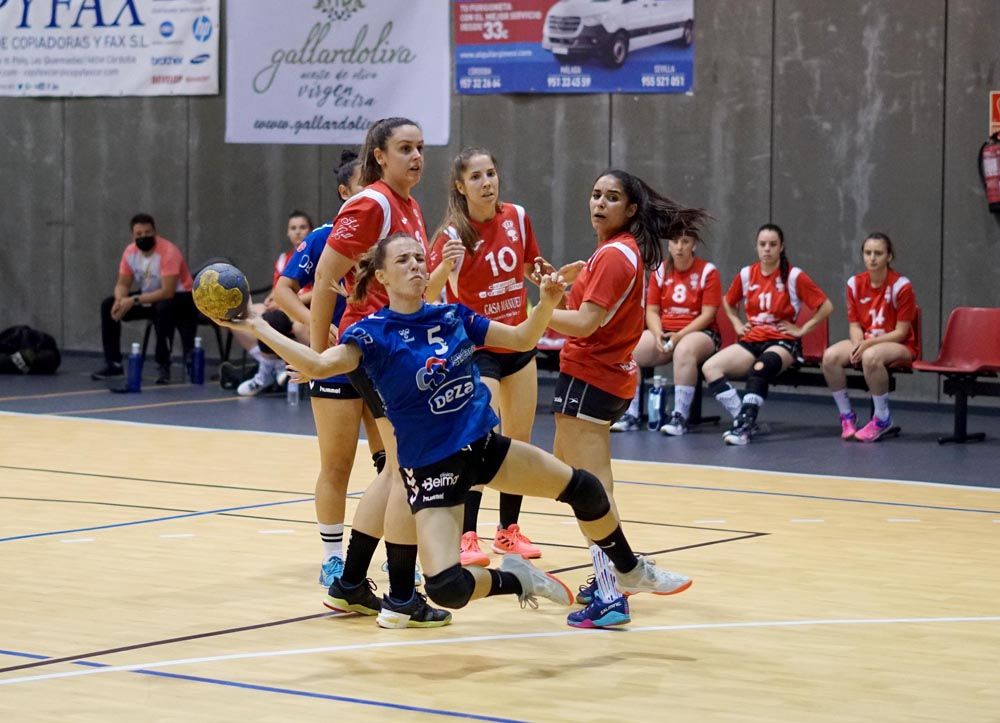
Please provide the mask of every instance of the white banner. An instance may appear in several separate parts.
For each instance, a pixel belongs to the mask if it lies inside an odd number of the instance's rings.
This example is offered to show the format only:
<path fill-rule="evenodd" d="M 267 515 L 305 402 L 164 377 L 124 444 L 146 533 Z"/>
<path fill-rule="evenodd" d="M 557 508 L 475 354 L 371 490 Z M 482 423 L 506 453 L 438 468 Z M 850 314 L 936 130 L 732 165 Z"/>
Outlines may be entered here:
<path fill-rule="evenodd" d="M 449 4 L 443 0 L 227 0 L 227 33 L 226 142 L 245 143 L 361 144 L 371 123 L 389 115 L 409 117 L 421 124 L 426 144 L 445 145 L 449 140 L 450 102 Z"/>
<path fill-rule="evenodd" d="M 218 94 L 219 0 L 0 0 L 0 96 L 101 96 L 197 95 Z"/>

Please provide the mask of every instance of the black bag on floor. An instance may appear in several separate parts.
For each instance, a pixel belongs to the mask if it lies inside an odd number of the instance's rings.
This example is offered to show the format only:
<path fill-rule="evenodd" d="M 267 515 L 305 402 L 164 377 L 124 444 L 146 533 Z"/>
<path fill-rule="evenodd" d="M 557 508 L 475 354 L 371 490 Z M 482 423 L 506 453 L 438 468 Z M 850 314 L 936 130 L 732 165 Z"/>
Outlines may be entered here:
<path fill-rule="evenodd" d="M 25 325 L 18 325 L 0 331 L 0 373 L 11 374 L 54 374 L 61 363 L 61 355 L 54 338 L 50 335 Z"/>

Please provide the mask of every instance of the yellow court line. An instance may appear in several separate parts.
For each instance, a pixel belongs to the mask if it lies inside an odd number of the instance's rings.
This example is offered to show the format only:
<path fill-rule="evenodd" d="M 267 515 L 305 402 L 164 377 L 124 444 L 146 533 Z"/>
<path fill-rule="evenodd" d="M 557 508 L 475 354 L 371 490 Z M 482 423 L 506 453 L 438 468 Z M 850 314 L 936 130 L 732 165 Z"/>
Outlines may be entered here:
<path fill-rule="evenodd" d="M 103 387 L 99 389 L 80 390 L 65 392 L 56 392 L 43 394 L 25 395 L 19 395 L 4 397 L 0 397 L 0 402 L 66 397 L 105 394 L 110 392 L 109 388 Z M 194 386 L 185 382 L 184 384 L 162 385 L 153 387 L 143 391 L 162 391 L 172 389 L 180 389 Z"/>
<path fill-rule="evenodd" d="M 50 412 L 55 416 L 62 416 L 71 415 L 126 411 L 194 404 L 206 404 L 224 402 L 238 401 L 243 398 L 238 396 L 204 400 L 185 400 L 147 404 L 137 405 L 131 405 L 107 408 L 99 408 L 80 410 L 72 410 L 60 412 Z"/>

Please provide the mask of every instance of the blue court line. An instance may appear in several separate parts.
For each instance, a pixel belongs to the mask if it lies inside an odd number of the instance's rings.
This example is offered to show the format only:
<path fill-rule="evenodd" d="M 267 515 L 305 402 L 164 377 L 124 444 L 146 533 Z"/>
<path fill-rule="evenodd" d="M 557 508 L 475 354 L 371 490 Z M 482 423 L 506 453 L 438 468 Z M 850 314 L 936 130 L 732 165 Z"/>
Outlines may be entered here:
<path fill-rule="evenodd" d="M 251 690 L 346 703 L 447 717 L 496 723 L 523 723 L 517 719 L 504 718 L 423 707 L 300 690 L 188 675 L 151 670 L 138 669 L 130 672 L 137 674 Z M 0 654 L 37 660 L 45 660 L 49 656 L 0 649 Z M 110 667 L 110 665 L 87 661 L 76 661 L 72 664 L 95 668 Z"/>
<path fill-rule="evenodd" d="M 669 483 L 661 483 L 621 480 L 616 479 L 614 483 L 642 486 L 731 493 L 770 496 L 798 498 L 821 501 L 829 501 L 919 509 L 990 514 L 1000 514 L 1000 510 L 954 507 L 864 499 L 858 498 L 835 497 L 794 493 L 739 489 Z"/>
<path fill-rule="evenodd" d="M 0 538 L 0 542 L 5 542 L 42 537 L 68 534 L 162 522 L 180 519 L 217 514 L 235 511 L 285 505 L 313 501 L 315 497 L 308 497 L 299 499 L 215 509 L 169 516 L 89 527 L 28 534 L 10 537 Z"/>

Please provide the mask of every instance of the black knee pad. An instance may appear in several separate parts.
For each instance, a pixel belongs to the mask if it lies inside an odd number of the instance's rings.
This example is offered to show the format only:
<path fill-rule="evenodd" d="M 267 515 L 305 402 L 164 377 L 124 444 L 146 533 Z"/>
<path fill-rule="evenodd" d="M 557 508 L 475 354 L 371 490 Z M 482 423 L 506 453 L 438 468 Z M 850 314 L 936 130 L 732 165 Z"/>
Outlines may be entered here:
<path fill-rule="evenodd" d="M 439 573 L 425 578 L 425 589 L 428 596 L 433 602 L 447 608 L 457 609 L 465 606 L 471 598 L 475 587 L 475 577 L 468 571 L 463 569 L 458 563 Z"/>
<path fill-rule="evenodd" d="M 586 522 L 600 519 L 606 515 L 611 509 L 608 496 L 599 479 L 594 475 L 586 470 L 580 469 L 574 469 L 570 482 L 556 500 L 570 504 L 577 519 Z"/>
<path fill-rule="evenodd" d="M 782 358 L 777 353 L 765 350 L 754 364 L 747 381 L 746 392 L 757 394 L 763 398 L 767 397 L 769 382 L 781 373 L 783 364 Z"/>
<path fill-rule="evenodd" d="M 373 462 L 378 474 L 382 472 L 386 464 L 386 453 L 383 449 L 379 451 L 371 454 Z"/>
<path fill-rule="evenodd" d="M 720 378 L 709 383 L 707 387 L 708 393 L 715 397 L 724 392 L 732 388 L 725 377 L 720 377 Z"/>

